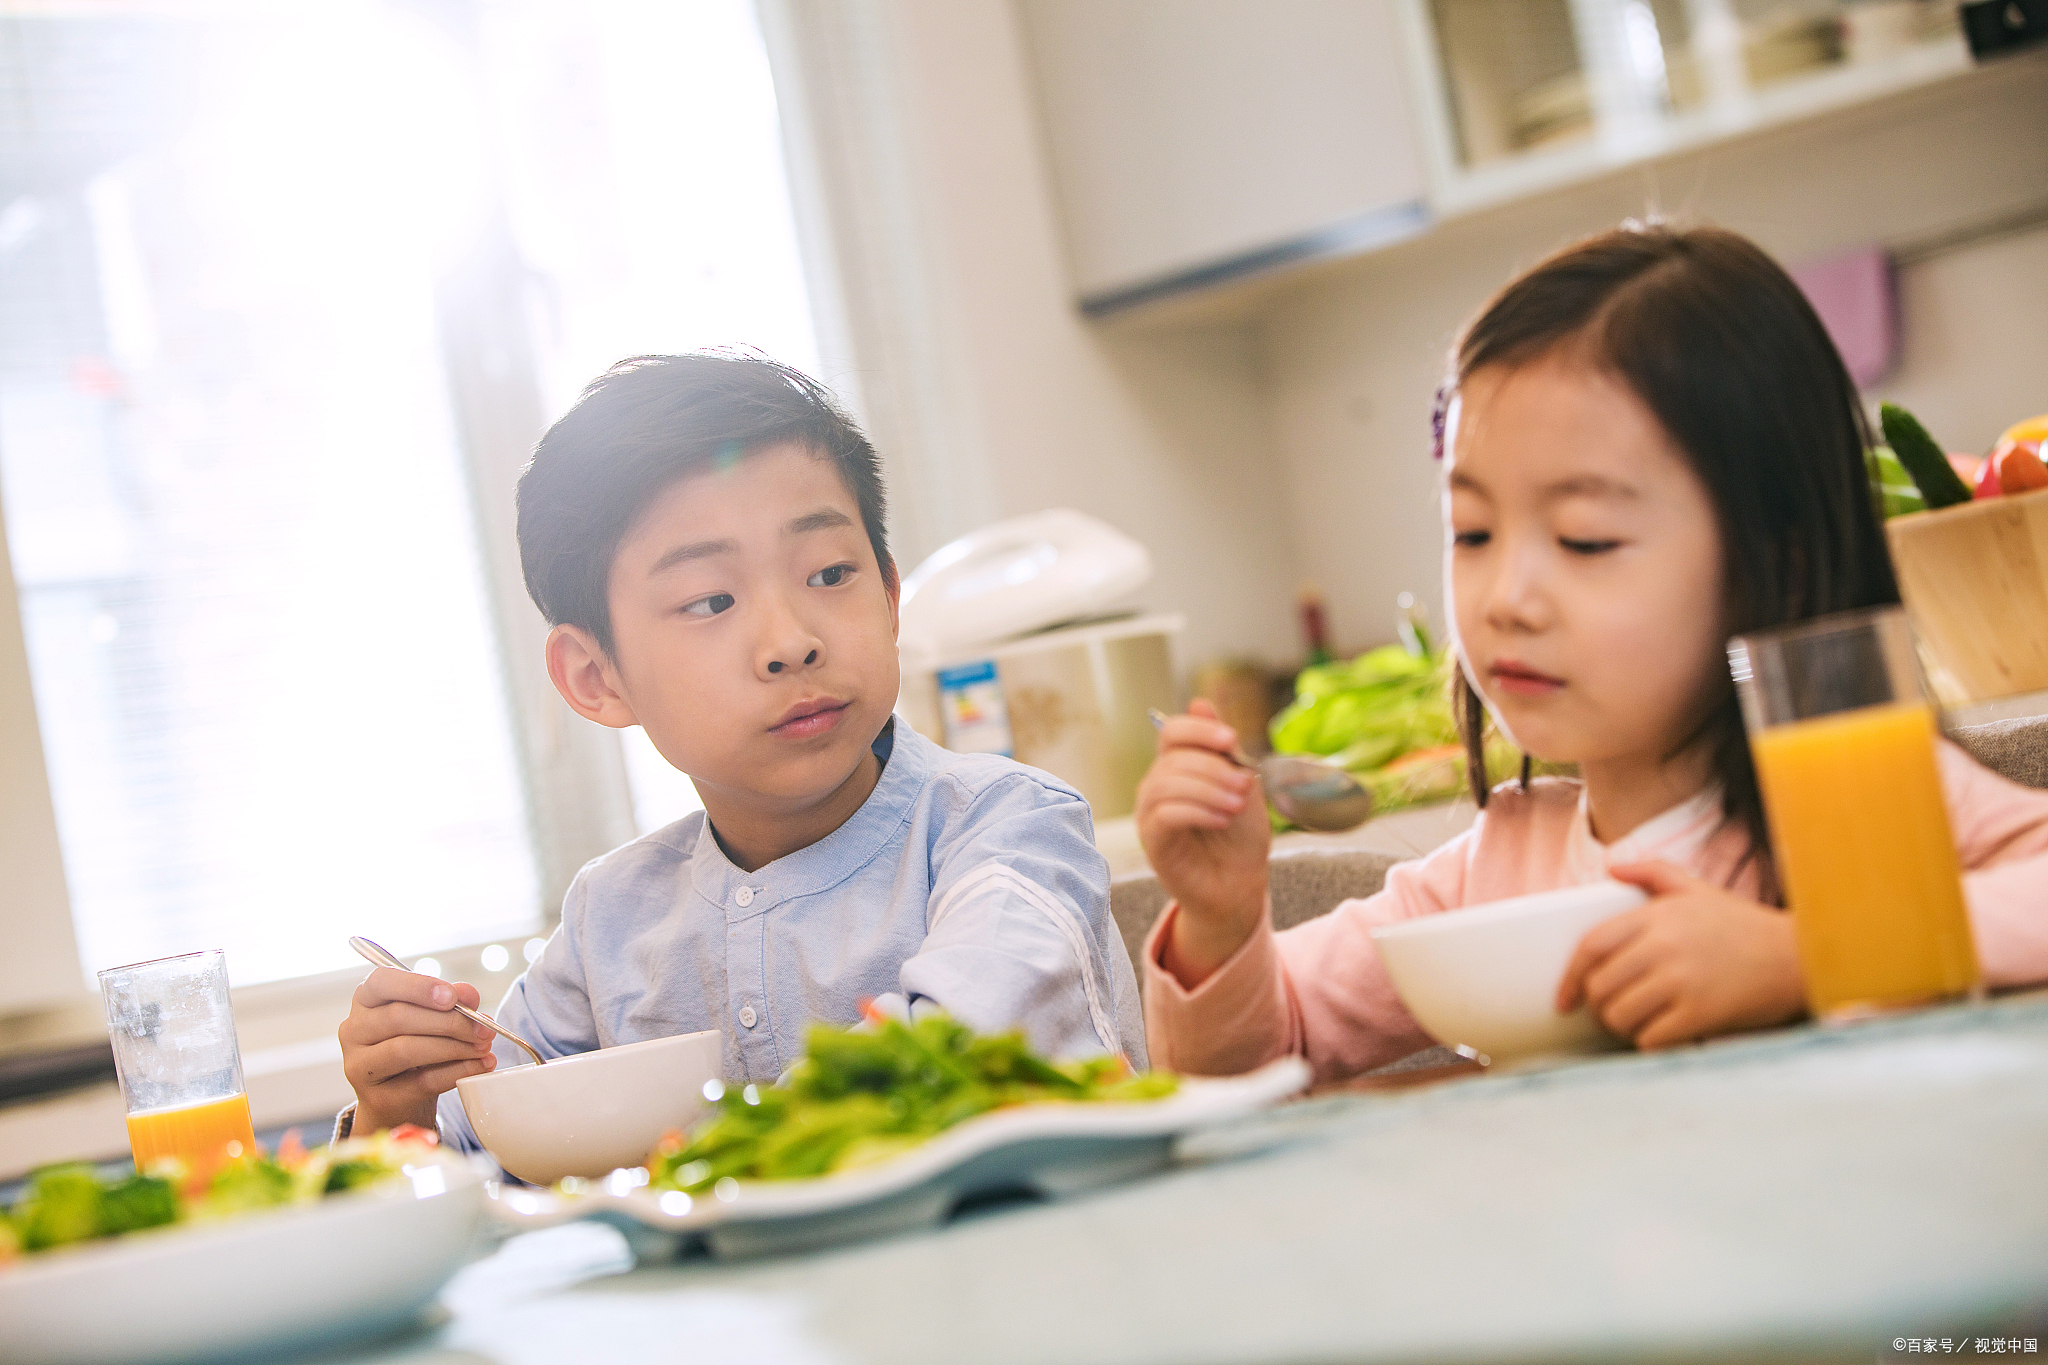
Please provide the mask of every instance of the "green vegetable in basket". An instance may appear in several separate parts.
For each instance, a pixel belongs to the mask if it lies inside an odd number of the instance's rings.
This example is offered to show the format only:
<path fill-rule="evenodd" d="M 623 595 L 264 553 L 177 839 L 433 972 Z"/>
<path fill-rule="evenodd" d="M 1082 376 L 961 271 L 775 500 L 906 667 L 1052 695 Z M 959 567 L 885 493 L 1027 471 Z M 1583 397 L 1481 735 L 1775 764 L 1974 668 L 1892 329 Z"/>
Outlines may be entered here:
<path fill-rule="evenodd" d="M 1969 502 L 1972 497 L 1971 491 L 1954 469 L 1943 450 L 1911 413 L 1895 404 L 1885 403 L 1880 405 L 1880 420 L 1885 440 L 1920 491 L 1928 508 L 1933 509 Z"/>
<path fill-rule="evenodd" d="M 714 1110 L 687 1138 L 673 1135 L 648 1160 L 653 1187 L 700 1192 L 722 1179 L 769 1180 L 819 1176 L 887 1159 L 967 1119 L 1011 1105 L 1048 1101 L 1090 1102 L 1155 1100 L 1175 1092 L 1178 1079 L 1166 1073 L 1130 1074 L 1122 1060 L 1106 1057 L 1054 1064 L 1031 1053 L 1021 1033 L 983 1036 L 940 1014 L 908 1024 L 886 1019 L 867 1032 L 818 1024 L 809 1029 L 806 1054 L 778 1086 L 728 1085 Z"/>
<path fill-rule="evenodd" d="M 1927 504 L 1920 490 L 1889 447 L 1879 446 L 1866 451 L 1866 465 L 1880 517 L 1885 518 L 1924 510 Z"/>

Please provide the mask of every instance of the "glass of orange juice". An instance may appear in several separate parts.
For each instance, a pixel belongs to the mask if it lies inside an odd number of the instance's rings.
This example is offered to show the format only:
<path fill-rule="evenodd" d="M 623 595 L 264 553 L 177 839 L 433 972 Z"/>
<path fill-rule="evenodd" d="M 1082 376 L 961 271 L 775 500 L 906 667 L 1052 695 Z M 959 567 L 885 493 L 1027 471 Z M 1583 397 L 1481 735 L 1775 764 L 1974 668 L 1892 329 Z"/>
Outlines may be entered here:
<path fill-rule="evenodd" d="M 1792 914 L 1811 1012 L 1819 1019 L 1837 1019 L 1957 997 L 1977 988 L 1978 970 L 1962 892 L 1960 868 L 1936 764 L 1937 719 L 1920 671 L 1912 633 L 1902 608 L 1884 607 L 1824 617 L 1794 627 L 1736 637 L 1728 647 L 1766 813 L 1778 876 Z"/>
<path fill-rule="evenodd" d="M 231 1007 L 224 953 L 211 950 L 108 969 L 99 973 L 136 1168 L 143 1171 L 164 1158 L 177 1158 L 192 1179 L 203 1178 L 224 1160 L 254 1150 L 254 1136 Z"/>

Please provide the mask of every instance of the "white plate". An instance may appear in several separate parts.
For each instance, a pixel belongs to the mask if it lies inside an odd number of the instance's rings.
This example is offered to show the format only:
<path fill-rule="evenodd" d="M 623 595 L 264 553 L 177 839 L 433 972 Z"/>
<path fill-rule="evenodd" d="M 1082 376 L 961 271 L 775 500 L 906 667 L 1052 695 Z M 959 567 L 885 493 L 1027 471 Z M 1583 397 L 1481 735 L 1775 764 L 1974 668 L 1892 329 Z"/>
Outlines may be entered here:
<path fill-rule="evenodd" d="M 1042 1103 L 994 1111 L 960 1124 L 890 1161 L 813 1179 L 735 1183 L 722 1198 L 650 1191 L 635 1184 L 645 1173 L 622 1171 L 572 1192 L 492 1187 L 489 1210 L 504 1225 L 523 1230 L 591 1217 L 705 1239 L 715 1255 L 736 1256 L 781 1252 L 882 1235 L 940 1222 L 964 1201 L 1013 1191 L 1051 1198 L 1143 1174 L 1167 1164 L 1175 1137 L 1245 1115 L 1299 1092 L 1309 1081 L 1310 1069 L 1302 1059 L 1288 1056 L 1238 1078 L 1186 1078 L 1177 1093 L 1158 1101 L 1091 1104 Z"/>
<path fill-rule="evenodd" d="M 249 1214 L 215 1223 L 148 1230 L 104 1241 L 34 1253 L 0 1269 L 0 1351 L 9 1365 L 138 1365 L 334 1341 L 393 1328 L 413 1319 L 471 1254 L 483 1208 L 483 1179 L 452 1158 L 442 1158 L 369 1188 L 330 1196 L 315 1204 Z"/>

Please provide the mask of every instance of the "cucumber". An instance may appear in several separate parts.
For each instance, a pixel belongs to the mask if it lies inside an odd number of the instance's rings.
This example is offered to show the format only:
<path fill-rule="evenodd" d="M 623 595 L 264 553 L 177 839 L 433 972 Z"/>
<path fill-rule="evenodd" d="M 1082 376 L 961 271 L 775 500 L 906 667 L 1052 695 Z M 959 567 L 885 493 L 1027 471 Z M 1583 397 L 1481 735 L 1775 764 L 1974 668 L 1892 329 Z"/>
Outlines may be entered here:
<path fill-rule="evenodd" d="M 1866 451 L 1866 462 L 1873 494 L 1876 501 L 1881 519 L 1925 510 L 1926 503 L 1920 491 L 1889 447 L 1879 446 Z"/>
<path fill-rule="evenodd" d="M 1920 490 L 1928 508 L 1934 509 L 1971 501 L 1972 494 L 1947 459 L 1946 455 L 1912 414 L 1895 404 L 1885 403 L 1880 406 L 1881 426 L 1887 443 Z"/>

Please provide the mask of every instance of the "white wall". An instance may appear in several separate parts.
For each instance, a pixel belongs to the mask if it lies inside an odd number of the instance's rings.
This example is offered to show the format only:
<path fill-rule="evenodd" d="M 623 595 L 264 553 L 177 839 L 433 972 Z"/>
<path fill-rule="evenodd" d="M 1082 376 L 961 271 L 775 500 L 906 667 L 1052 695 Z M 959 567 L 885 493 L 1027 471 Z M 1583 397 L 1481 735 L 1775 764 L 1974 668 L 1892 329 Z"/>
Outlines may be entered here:
<path fill-rule="evenodd" d="M 1440 611 L 1440 533 L 1426 421 L 1453 334 L 1495 289 L 1553 248 L 1656 207 L 1744 232 L 1792 263 L 1869 242 L 1902 244 L 2042 201 L 2048 194 L 2048 87 L 2036 62 L 1988 69 L 1886 105 L 1748 139 L 1443 226 L 1411 244 L 1308 274 L 1267 304 L 1260 333 L 1290 525 L 1301 536 L 1301 571 L 1326 588 L 1337 638 L 1358 644 L 1384 637 L 1393 595 L 1411 588 Z M 2048 231 L 2036 230 L 1929 260 L 1901 272 L 1904 354 L 1896 375 L 1867 396 L 1905 402 L 1953 449 L 1984 449 L 2007 422 L 2048 408 Z"/>
<path fill-rule="evenodd" d="M 1015 15 L 1006 0 L 766 0 L 764 22 L 781 72 L 799 77 L 805 103 L 791 161 L 817 181 L 798 195 L 829 219 L 827 268 L 839 286 L 849 360 L 838 381 L 859 386 L 861 407 L 892 475 L 893 537 L 906 570 L 944 541 L 997 517 L 1065 505 L 1102 517 L 1149 545 L 1158 571 L 1144 605 L 1188 614 L 1182 664 L 1243 648 L 1282 658 L 1295 648 L 1286 606 L 1296 584 L 1277 460 L 1268 440 L 1250 337 L 1240 332 L 1107 337 L 1075 312 Z"/>

